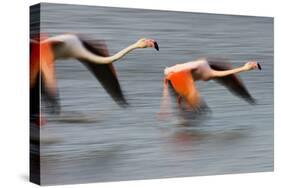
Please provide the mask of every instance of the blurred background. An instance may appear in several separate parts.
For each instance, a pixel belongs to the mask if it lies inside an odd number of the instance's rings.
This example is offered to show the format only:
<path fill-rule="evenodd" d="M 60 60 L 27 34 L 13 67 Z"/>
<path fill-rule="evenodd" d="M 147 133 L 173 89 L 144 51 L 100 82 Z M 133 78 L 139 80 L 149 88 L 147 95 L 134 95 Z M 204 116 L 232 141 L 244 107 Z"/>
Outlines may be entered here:
<path fill-rule="evenodd" d="M 57 75 L 63 115 L 59 118 L 48 115 L 48 125 L 41 127 L 41 178 L 42 184 L 56 184 L 140 179 L 219 174 L 269 171 L 273 170 L 273 18 L 251 17 L 157 11 L 48 4 L 41 4 L 41 32 L 45 32 L 52 36 L 65 33 L 81 33 L 93 38 L 106 40 L 110 53 L 113 54 L 143 37 L 156 39 L 160 47 L 159 52 L 149 49 L 137 50 L 131 53 L 123 59 L 115 63 L 121 85 L 131 107 L 127 109 L 121 109 L 114 103 L 98 82 L 84 66 L 75 60 L 57 61 Z M 186 126 L 186 121 L 174 116 L 165 122 L 157 120 L 156 115 L 159 110 L 162 89 L 163 69 L 167 66 L 196 59 L 204 56 L 210 56 L 228 58 L 234 66 L 239 66 L 251 59 L 255 59 L 262 63 L 263 72 L 253 71 L 240 75 L 250 92 L 257 100 L 257 106 L 251 106 L 231 94 L 225 89 L 213 81 L 197 84 L 203 97 L 213 112 L 200 119 L 188 119 L 193 124 Z"/>

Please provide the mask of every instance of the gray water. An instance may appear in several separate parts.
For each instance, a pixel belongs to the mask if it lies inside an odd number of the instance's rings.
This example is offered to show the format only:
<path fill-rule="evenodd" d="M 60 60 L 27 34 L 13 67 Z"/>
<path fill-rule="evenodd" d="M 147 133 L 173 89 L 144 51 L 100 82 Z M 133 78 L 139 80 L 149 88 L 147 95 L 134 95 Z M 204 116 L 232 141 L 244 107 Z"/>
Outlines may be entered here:
<path fill-rule="evenodd" d="M 67 33 L 81 33 L 93 38 L 105 40 L 112 55 L 142 37 L 156 39 L 160 47 L 160 52 L 150 49 L 140 49 L 131 53 L 121 60 L 115 63 L 121 85 L 131 107 L 123 110 L 113 101 L 87 69 L 76 60 L 60 60 L 56 62 L 56 70 L 62 107 L 62 118 L 56 118 L 49 115 L 48 124 L 41 128 L 41 184 L 57 184 L 127 180 L 221 174 L 272 171 L 273 167 L 273 67 L 273 19 L 264 17 L 252 17 L 143 10 L 48 4 L 43 4 L 41 8 L 41 31 L 52 35 Z M 234 66 L 240 66 L 248 60 L 255 59 L 262 63 L 263 70 L 239 74 L 250 92 L 257 100 L 257 105 L 252 106 L 233 95 L 223 87 L 212 81 L 197 84 L 202 96 L 213 111 L 202 118 L 187 120 L 194 123 L 186 126 L 186 121 L 175 115 L 162 122 L 155 117 L 159 110 L 162 91 L 163 67 L 193 60 L 205 56 L 228 58 Z"/>

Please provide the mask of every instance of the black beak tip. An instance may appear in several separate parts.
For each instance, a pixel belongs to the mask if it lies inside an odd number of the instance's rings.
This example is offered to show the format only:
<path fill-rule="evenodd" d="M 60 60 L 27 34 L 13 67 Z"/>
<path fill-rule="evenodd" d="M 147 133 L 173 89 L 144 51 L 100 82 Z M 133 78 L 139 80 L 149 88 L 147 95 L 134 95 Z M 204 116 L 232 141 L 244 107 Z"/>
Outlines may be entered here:
<path fill-rule="evenodd" d="M 157 42 L 155 40 L 154 45 L 155 48 L 158 52 L 159 50 L 159 46 Z"/>
<path fill-rule="evenodd" d="M 262 70 L 261 66 L 258 62 L 257 66 L 258 64 L 258 69 L 261 70 Z"/>

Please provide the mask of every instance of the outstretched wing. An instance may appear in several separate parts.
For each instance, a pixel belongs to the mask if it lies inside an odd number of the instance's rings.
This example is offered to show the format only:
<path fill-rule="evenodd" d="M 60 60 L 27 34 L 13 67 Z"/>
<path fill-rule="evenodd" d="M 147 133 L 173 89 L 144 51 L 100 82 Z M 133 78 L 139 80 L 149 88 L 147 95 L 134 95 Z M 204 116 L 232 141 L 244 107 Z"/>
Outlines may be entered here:
<path fill-rule="evenodd" d="M 84 59 L 79 59 L 96 77 L 107 92 L 117 103 L 118 104 L 123 107 L 126 107 L 128 104 L 124 96 L 120 85 L 117 76 L 116 72 L 114 68 L 113 64 L 95 64 Z M 100 56 L 107 57 L 109 56 L 109 53 L 105 43 L 103 41 L 93 40 L 89 40 L 85 39 L 80 36 L 81 37 L 79 37 L 83 44 L 86 49 L 95 54 Z"/>
<path fill-rule="evenodd" d="M 245 100 L 249 103 L 251 104 L 255 104 L 255 100 L 248 91 L 246 87 L 243 83 L 239 76 L 235 74 L 234 74 L 227 76 L 214 79 L 217 81 L 217 82 L 223 85 L 227 88 L 234 94 L 239 97 Z M 228 70 L 232 68 L 230 64 L 227 63 L 220 60 L 210 60 L 212 59 L 208 60 L 208 63 L 212 69 L 219 71 Z"/>

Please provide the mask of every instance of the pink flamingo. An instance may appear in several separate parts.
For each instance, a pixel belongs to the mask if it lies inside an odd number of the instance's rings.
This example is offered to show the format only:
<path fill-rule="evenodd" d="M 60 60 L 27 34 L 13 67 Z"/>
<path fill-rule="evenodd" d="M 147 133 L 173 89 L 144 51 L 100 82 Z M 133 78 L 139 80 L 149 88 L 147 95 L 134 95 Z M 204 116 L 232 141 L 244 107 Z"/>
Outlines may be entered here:
<path fill-rule="evenodd" d="M 53 113 L 58 113 L 60 110 L 58 100 L 58 95 L 54 64 L 55 60 L 73 58 L 78 60 L 88 68 L 96 77 L 107 92 L 119 105 L 123 107 L 127 105 L 127 103 L 121 89 L 113 63 L 118 60 L 119 60 L 132 51 L 139 48 L 155 48 L 158 52 L 159 48 L 157 43 L 155 40 L 143 38 L 125 48 L 114 55 L 110 56 L 106 44 L 102 41 L 87 39 L 81 36 L 73 34 L 67 34 L 49 37 L 45 34 L 39 34 L 41 36 L 32 38 L 30 42 L 30 76 L 31 114 L 37 114 L 39 111 L 39 87 L 40 87 L 43 95 L 50 104 Z"/>
<path fill-rule="evenodd" d="M 199 80 L 206 81 L 213 79 L 224 85 L 227 88 L 233 93 L 240 97 L 244 99 L 251 104 L 255 104 L 255 100 L 250 94 L 244 85 L 241 79 L 236 75 L 237 73 L 249 71 L 257 68 L 261 70 L 260 64 L 255 61 L 249 61 L 243 66 L 237 68 L 233 68 L 227 63 L 219 59 L 209 59 L 203 58 L 197 60 L 165 68 L 164 73 L 165 77 L 164 80 L 163 93 L 163 97 L 161 105 L 160 115 L 163 115 L 167 113 L 166 111 L 170 104 L 170 99 L 168 89 L 169 82 L 172 89 L 177 95 L 177 99 L 179 107 L 180 106 L 183 98 L 186 102 L 187 109 L 191 109 L 193 111 L 197 111 L 201 109 L 206 106 L 203 101 L 197 88 L 195 82 Z"/>

